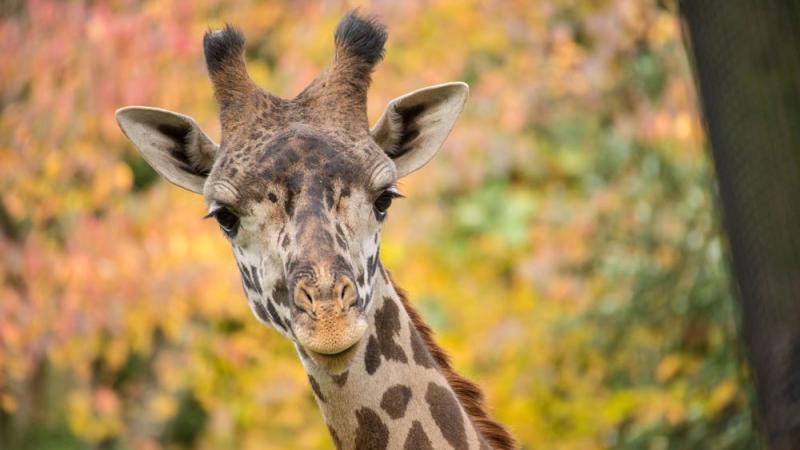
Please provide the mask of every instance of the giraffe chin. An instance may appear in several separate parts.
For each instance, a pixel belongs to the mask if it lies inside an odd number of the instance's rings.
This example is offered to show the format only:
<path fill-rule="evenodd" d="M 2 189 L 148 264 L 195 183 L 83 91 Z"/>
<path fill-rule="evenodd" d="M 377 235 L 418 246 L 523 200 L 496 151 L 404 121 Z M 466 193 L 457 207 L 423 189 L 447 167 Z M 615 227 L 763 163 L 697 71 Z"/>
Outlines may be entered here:
<path fill-rule="evenodd" d="M 327 354 L 319 353 L 306 349 L 305 350 L 309 358 L 318 366 L 326 372 L 332 375 L 337 375 L 342 373 L 349 368 L 350 364 L 358 352 L 360 340 L 348 348 L 338 353 L 332 354 Z"/>

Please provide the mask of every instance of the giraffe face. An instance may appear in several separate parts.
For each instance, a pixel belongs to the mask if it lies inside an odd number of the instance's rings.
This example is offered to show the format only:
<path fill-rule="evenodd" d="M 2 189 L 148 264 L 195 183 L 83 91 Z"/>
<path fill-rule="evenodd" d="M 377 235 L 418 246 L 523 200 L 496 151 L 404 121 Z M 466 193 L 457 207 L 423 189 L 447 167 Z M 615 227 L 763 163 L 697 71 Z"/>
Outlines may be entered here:
<path fill-rule="evenodd" d="M 219 151 L 219 156 L 204 186 L 204 195 L 211 215 L 218 221 L 222 232 L 232 244 L 246 294 L 253 312 L 262 323 L 272 326 L 311 353 L 317 355 L 338 355 L 353 347 L 365 333 L 372 300 L 372 283 L 378 267 L 379 232 L 393 198 L 398 195 L 395 187 L 397 172 L 394 164 L 370 136 L 358 141 L 341 139 L 309 126 L 294 124 L 272 134 L 249 126 L 244 136 L 233 135 Z M 259 141 L 250 137 L 264 135 Z"/>
<path fill-rule="evenodd" d="M 120 109 L 116 115 L 121 128 L 155 170 L 172 183 L 204 196 L 210 217 L 216 218 L 225 237 L 231 242 L 248 302 L 258 320 L 277 329 L 324 366 L 333 360 L 340 369 L 358 346 L 372 318 L 372 290 L 379 264 L 379 233 L 392 199 L 397 196 L 396 180 L 422 167 L 433 157 L 451 130 L 466 100 L 468 89 L 465 83 L 447 83 L 414 91 L 391 101 L 375 126 L 370 129 L 366 113 L 366 95 L 373 66 L 382 58 L 386 32 L 377 22 L 350 14 L 338 26 L 334 37 L 335 49 L 333 63 L 299 95 L 291 99 L 282 99 L 257 87 L 245 70 L 243 35 L 231 27 L 205 34 L 203 43 L 208 71 L 220 111 L 222 144 L 213 142 L 191 117 L 157 108 L 132 106 Z"/>

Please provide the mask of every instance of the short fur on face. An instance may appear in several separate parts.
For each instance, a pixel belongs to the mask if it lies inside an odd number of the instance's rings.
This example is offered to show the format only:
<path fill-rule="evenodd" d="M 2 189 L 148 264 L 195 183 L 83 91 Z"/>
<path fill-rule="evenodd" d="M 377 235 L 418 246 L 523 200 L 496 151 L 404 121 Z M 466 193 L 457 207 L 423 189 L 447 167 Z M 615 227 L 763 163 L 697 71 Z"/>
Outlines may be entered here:
<path fill-rule="evenodd" d="M 256 88 L 247 75 L 242 56 L 244 39 L 233 27 L 206 34 L 204 41 L 208 68 L 221 111 L 223 141 L 203 190 L 209 205 L 222 205 L 242 219 L 236 236 L 230 236 L 241 264 L 261 273 L 261 291 L 245 288 L 252 305 L 265 305 L 268 322 L 308 349 L 324 354 L 341 352 L 356 343 L 363 333 L 371 301 L 371 286 L 378 255 L 378 234 L 382 218 L 372 211 L 375 200 L 394 187 L 398 175 L 392 160 L 370 136 L 366 115 L 366 92 L 373 67 L 382 58 L 386 32 L 376 22 L 350 14 L 336 28 L 334 63 L 295 99 L 284 100 Z M 280 305 L 273 297 L 295 300 Z M 352 301 L 353 308 L 343 307 L 344 301 Z M 309 304 L 302 308 L 306 297 Z"/>
<path fill-rule="evenodd" d="M 467 88 L 464 83 L 449 83 L 419 90 L 393 100 L 371 131 L 366 116 L 366 94 L 374 67 L 383 57 L 387 31 L 376 20 L 351 13 L 342 20 L 335 31 L 333 60 L 330 66 L 294 99 L 283 99 L 258 87 L 248 75 L 244 55 L 246 43 L 242 33 L 232 26 L 204 34 L 203 45 L 210 79 L 220 110 L 222 141 L 217 146 L 190 117 L 155 108 L 127 106 L 116 113 L 122 130 L 138 147 L 147 161 L 163 176 L 177 185 L 204 195 L 210 212 L 225 228 L 224 220 L 236 222 L 234 231 L 225 232 L 234 249 L 245 292 L 256 316 L 288 337 L 323 354 L 338 353 L 359 340 L 370 311 L 372 283 L 379 256 L 379 233 L 385 214 L 381 205 L 391 203 L 397 179 L 423 166 L 436 153 L 452 127 L 466 100 Z"/>

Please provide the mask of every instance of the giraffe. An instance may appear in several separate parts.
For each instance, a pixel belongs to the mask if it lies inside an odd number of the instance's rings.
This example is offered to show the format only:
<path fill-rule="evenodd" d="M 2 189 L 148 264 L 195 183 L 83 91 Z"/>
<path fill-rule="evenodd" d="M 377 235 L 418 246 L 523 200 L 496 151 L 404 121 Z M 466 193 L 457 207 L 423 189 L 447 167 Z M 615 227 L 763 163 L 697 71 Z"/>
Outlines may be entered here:
<path fill-rule="evenodd" d="M 353 11 L 344 17 L 335 30 L 333 62 L 294 99 L 282 99 L 260 88 L 250 79 L 244 62 L 244 36 L 232 26 L 204 34 L 203 44 L 208 73 L 220 112 L 221 143 L 215 144 L 191 117 L 159 108 L 131 106 L 116 111 L 118 124 L 152 168 L 170 182 L 204 197 L 209 211 L 232 246 L 246 298 L 256 319 L 293 341 L 306 374 L 336 449 L 511 449 L 516 445 L 506 430 L 488 416 L 481 389 L 452 370 L 448 356 L 434 341 L 432 332 L 393 281 L 379 259 L 379 234 L 393 199 L 400 197 L 396 180 L 424 166 L 440 148 L 465 104 L 469 86 L 459 81 L 423 88 L 392 100 L 371 130 L 366 115 L 366 97 L 372 71 L 383 56 L 387 34 L 382 23 Z"/>

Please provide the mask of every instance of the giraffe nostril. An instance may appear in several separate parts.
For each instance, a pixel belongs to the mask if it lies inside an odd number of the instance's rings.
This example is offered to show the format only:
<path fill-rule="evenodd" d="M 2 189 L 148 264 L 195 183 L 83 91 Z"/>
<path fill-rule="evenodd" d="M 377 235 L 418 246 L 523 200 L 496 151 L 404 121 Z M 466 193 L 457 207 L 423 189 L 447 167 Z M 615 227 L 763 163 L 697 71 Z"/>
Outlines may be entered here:
<path fill-rule="evenodd" d="M 332 313 L 338 314 L 346 312 L 358 302 L 358 295 L 352 280 L 346 276 L 339 276 L 332 280 L 315 281 L 308 279 L 302 279 L 297 281 L 293 290 L 294 304 L 299 310 L 308 314 L 315 320 L 322 319 L 316 316 Z"/>
<path fill-rule="evenodd" d="M 311 295 L 304 289 L 302 289 L 302 291 L 309 303 L 314 303 L 314 301 Z"/>
<path fill-rule="evenodd" d="M 356 303 L 357 299 L 356 292 L 352 283 L 348 278 L 342 278 L 340 282 L 338 283 L 339 287 L 339 305 L 342 311 L 344 311 L 351 307 Z"/>
<path fill-rule="evenodd" d="M 339 291 L 338 304 L 339 307 L 343 312 L 346 308 L 346 301 L 348 288 L 347 284 L 342 283 L 338 291 Z"/>
<path fill-rule="evenodd" d="M 295 287 L 294 300 L 295 305 L 300 309 L 313 317 L 316 315 L 316 307 L 318 302 L 315 302 L 314 297 L 305 284 L 302 282 Z"/>
<path fill-rule="evenodd" d="M 317 302 L 315 302 L 313 296 L 304 288 L 303 287 L 302 291 L 308 303 L 309 305 L 310 303 L 311 311 L 312 315 L 315 315 L 316 311 Z"/>

